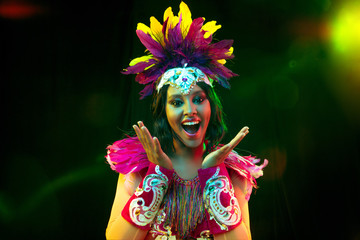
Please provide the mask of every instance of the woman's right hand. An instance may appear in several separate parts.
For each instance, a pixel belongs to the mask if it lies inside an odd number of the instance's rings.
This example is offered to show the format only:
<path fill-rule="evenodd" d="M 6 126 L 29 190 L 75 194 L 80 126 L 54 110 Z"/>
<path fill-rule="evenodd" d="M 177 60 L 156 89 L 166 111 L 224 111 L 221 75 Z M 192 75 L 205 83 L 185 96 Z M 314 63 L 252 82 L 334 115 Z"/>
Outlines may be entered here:
<path fill-rule="evenodd" d="M 150 133 L 143 123 L 143 122 L 139 121 L 137 125 L 133 125 L 133 127 L 138 137 L 138 138 L 147 154 L 149 161 L 153 163 L 161 166 L 167 169 L 172 170 L 173 166 L 171 161 L 169 157 L 165 154 L 161 148 L 160 142 L 159 141 L 156 137 L 152 137 Z"/>

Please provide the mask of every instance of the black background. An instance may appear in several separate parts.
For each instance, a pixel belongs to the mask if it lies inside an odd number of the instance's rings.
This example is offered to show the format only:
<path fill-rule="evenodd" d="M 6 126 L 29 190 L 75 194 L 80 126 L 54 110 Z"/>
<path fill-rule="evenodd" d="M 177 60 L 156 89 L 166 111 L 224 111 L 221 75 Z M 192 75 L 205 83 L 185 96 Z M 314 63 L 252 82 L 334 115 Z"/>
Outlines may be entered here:
<path fill-rule="evenodd" d="M 116 1 L 50 1 L 4 1 L 1 5 L 1 69 L 2 143 L 0 177 L 0 207 L 1 239 L 103 239 L 115 192 L 117 176 L 105 162 L 106 146 L 123 137 L 123 131 L 128 131 L 136 121 L 142 120 L 151 127 L 150 98 L 140 101 L 138 93 L 142 88 L 134 80 L 134 76 L 124 76 L 119 73 L 134 58 L 143 55 L 144 49 L 135 33 L 137 23 L 142 22 L 149 26 L 149 17 L 154 16 L 161 21 L 164 10 L 170 5 L 177 14 L 179 1 Z M 226 90 L 216 87 L 224 105 L 229 131 L 224 141 L 228 141 L 245 125 L 250 126 L 250 133 L 237 148 L 241 154 L 253 154 L 270 160 L 263 177 L 258 180 L 259 189 L 252 195 L 249 204 L 253 239 L 360 239 L 359 202 L 359 140 L 360 118 L 359 109 L 360 75 L 349 73 L 346 64 L 336 60 L 331 45 L 331 20 L 341 6 L 341 2 L 320 0 L 313 1 L 227 0 L 188 0 L 193 18 L 204 16 L 207 21 L 216 20 L 223 27 L 215 33 L 214 39 L 234 39 L 235 59 L 227 63 L 228 67 L 241 76 L 231 80 L 232 90 Z M 4 13 L 5 2 L 33 8 L 32 14 L 14 15 Z"/>

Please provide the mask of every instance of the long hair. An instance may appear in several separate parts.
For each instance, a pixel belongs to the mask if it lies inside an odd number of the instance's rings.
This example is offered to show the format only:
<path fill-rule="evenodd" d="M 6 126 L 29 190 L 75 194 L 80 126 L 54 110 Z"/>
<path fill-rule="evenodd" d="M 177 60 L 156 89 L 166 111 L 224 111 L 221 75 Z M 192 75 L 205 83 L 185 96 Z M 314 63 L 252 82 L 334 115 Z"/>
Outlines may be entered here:
<path fill-rule="evenodd" d="M 167 92 L 169 85 L 164 85 L 159 92 L 155 94 L 153 98 L 152 109 L 154 124 L 153 135 L 159 139 L 162 149 L 167 155 L 172 155 L 175 151 L 173 143 L 173 139 L 179 139 L 175 133 L 170 126 L 168 122 L 165 109 L 167 101 Z M 205 135 L 205 139 L 207 144 L 207 151 L 212 151 L 210 150 L 218 145 L 225 134 L 227 130 L 226 124 L 225 123 L 223 110 L 221 102 L 213 88 L 205 83 L 201 82 L 196 83 L 206 94 L 208 101 L 209 99 L 211 110 L 211 114 L 209 124 Z"/>

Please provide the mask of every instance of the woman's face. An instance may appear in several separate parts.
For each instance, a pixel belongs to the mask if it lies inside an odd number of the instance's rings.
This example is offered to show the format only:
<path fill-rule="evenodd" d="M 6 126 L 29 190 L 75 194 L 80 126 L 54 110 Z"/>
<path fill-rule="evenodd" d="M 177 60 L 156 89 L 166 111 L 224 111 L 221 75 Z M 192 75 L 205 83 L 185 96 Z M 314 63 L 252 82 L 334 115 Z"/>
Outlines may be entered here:
<path fill-rule="evenodd" d="M 169 124 L 174 131 L 185 146 L 191 148 L 195 148 L 199 146 L 203 143 L 211 114 L 211 110 L 210 103 L 203 89 L 202 89 L 196 84 L 192 89 L 188 95 L 182 95 L 180 90 L 170 85 L 167 92 L 166 113 Z"/>

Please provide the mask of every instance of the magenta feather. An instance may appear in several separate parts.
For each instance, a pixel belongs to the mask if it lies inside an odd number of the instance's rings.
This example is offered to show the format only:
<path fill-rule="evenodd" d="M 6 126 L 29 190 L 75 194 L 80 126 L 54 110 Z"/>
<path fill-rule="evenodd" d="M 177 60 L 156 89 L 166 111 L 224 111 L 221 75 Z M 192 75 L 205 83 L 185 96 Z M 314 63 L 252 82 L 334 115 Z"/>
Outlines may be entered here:
<path fill-rule="evenodd" d="M 140 30 L 137 30 L 136 33 L 142 43 L 147 49 L 151 53 L 156 57 L 162 58 L 164 55 L 163 48 L 160 43 L 159 43 L 152 38 L 150 34 L 147 34 Z"/>
<path fill-rule="evenodd" d="M 108 152 L 106 158 L 112 169 L 122 174 L 127 174 L 133 172 L 137 172 L 149 166 L 149 162 L 145 151 L 137 137 L 129 137 L 115 142 L 111 145 L 107 147 Z"/>
<path fill-rule="evenodd" d="M 148 167 L 150 163 L 148 159 L 145 151 L 142 145 L 137 137 L 129 137 L 115 142 L 113 144 L 107 147 L 108 153 L 107 151 L 106 159 L 109 164 L 113 170 L 122 174 L 127 174 L 140 171 Z M 260 177 L 263 173 L 263 169 L 269 162 L 265 159 L 262 165 L 255 165 L 261 161 L 253 156 L 241 156 L 234 151 L 232 151 L 228 156 L 224 162 L 227 168 L 234 170 L 238 175 L 245 178 L 251 183 L 248 187 L 247 196 L 246 194 L 247 200 L 250 196 L 252 187 L 256 187 L 256 178 Z M 218 149 L 223 145 L 219 145 L 217 149 Z"/>
<path fill-rule="evenodd" d="M 237 75 L 217 61 L 224 59 L 226 60 L 234 58 L 234 54 L 229 54 L 229 50 L 232 46 L 234 40 L 224 40 L 211 44 L 212 38 L 211 34 L 208 38 L 204 38 L 205 31 L 202 28 L 204 23 L 204 19 L 200 17 L 193 20 L 189 28 L 187 35 L 183 39 L 181 28 L 182 16 L 180 15 L 178 23 L 174 26 L 167 27 L 168 19 L 163 23 L 162 32 L 164 36 L 164 46 L 153 39 L 151 35 L 140 30 L 136 31 L 137 35 L 142 43 L 154 57 L 145 63 L 137 63 L 136 65 L 128 67 L 123 73 L 126 74 L 137 74 L 135 79 L 139 84 L 147 85 L 140 93 L 142 98 L 152 94 L 156 86 L 156 82 L 168 69 L 178 67 L 183 67 L 185 63 L 189 66 L 198 68 L 225 88 L 231 88 L 228 79 Z M 147 68 L 154 63 L 154 66 Z"/>
<path fill-rule="evenodd" d="M 124 71 L 122 73 L 127 75 L 130 74 L 134 74 L 142 72 L 146 68 L 157 62 L 155 59 L 150 59 L 146 62 L 140 62 L 134 65 L 135 66 L 130 66 Z"/>

